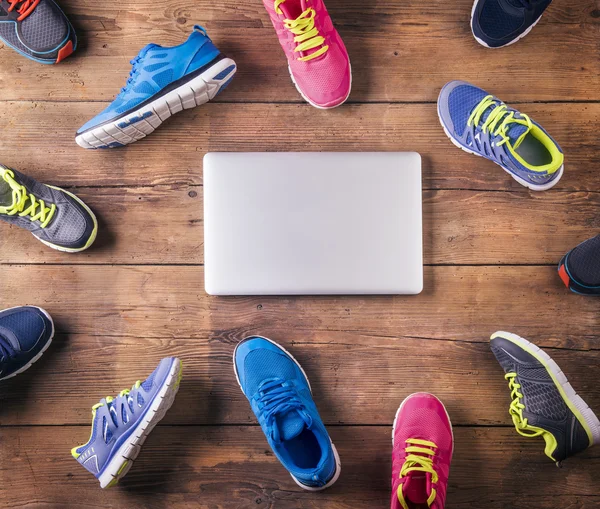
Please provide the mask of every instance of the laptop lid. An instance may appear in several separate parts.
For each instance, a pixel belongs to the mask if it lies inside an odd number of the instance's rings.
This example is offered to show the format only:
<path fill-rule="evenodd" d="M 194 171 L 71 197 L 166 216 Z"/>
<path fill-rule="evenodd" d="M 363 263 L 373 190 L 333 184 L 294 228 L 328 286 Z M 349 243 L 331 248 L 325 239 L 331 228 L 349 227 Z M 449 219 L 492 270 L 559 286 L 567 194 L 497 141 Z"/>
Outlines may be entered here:
<path fill-rule="evenodd" d="M 423 287 L 421 159 L 418 153 L 208 153 L 204 159 L 205 290 L 213 295 L 368 294 L 418 294 Z"/>

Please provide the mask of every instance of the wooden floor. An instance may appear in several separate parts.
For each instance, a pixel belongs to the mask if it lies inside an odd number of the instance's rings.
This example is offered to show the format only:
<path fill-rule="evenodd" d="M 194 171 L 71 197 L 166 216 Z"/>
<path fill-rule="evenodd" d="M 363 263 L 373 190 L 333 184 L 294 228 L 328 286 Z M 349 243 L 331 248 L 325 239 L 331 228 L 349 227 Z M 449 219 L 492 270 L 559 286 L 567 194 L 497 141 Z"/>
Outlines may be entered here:
<path fill-rule="evenodd" d="M 447 509 L 600 508 L 600 446 L 568 460 L 560 470 L 544 456 L 540 440 L 518 437 L 509 420 L 509 391 L 487 342 L 497 329 L 513 331 L 545 347 L 593 409 L 600 411 L 600 301 L 568 293 L 556 275 L 556 262 L 573 245 L 600 232 L 600 2 L 596 0 L 555 0 L 535 30 L 520 43 L 502 50 L 487 50 L 476 43 L 468 27 L 472 0 L 326 0 L 330 11 L 348 47 L 354 70 L 354 88 L 348 105 L 325 113 L 302 103 L 289 78 L 285 61 L 261 0 L 124 0 L 117 2 L 61 0 L 79 33 L 80 49 L 64 63 L 49 68 L 18 57 L 7 48 L 0 49 L 0 153 L 2 162 L 45 182 L 72 189 L 98 213 L 101 230 L 95 246 L 83 255 L 67 255 L 49 250 L 25 232 L 0 224 L 0 309 L 28 303 L 45 307 L 55 318 L 59 332 L 52 347 L 36 367 L 0 386 L 0 507 L 23 508 L 382 508 L 389 506 L 392 419 L 398 405 L 409 393 L 424 390 L 437 394 L 447 406 L 455 428 L 456 446 L 447 502 Z M 368 151 L 419 150 L 424 160 L 425 291 L 417 297 L 212 298 L 203 292 L 202 157 L 207 151 Z M 236 60 L 240 71 L 229 88 L 213 103 L 178 115 L 149 138 L 123 150 L 85 151 L 74 143 L 75 130 L 104 107 L 126 81 L 130 61 L 146 43 L 179 44 L 196 22 L 206 26 L 218 47 Z M 301 491 L 273 456 L 233 376 L 230 356 L 238 340 L 255 333 L 269 336 L 289 348 L 310 375 L 317 403 L 343 461 L 342 477 L 333 488 L 317 495 Z M 457 150 L 444 135 L 436 115 L 435 99 L 442 85 L 453 78 L 470 80 L 515 104 L 546 127 L 566 151 L 566 175 L 553 191 L 536 194 L 524 189 L 496 166 Z M 92 404 L 146 376 L 161 358 L 174 354 L 184 361 L 184 378 L 174 407 L 149 439 L 130 473 L 117 489 L 101 491 L 96 480 L 70 457 L 70 448 L 88 439 Z"/>

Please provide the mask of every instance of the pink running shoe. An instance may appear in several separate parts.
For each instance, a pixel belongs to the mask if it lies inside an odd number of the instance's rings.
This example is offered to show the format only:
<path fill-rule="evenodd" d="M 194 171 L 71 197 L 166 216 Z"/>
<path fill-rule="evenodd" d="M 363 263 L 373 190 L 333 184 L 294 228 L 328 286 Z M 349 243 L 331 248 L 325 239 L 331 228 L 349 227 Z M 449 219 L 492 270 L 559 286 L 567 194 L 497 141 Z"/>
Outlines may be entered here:
<path fill-rule="evenodd" d="M 280 43 L 287 57 L 289 71 L 296 88 L 307 102 L 320 109 L 328 109 L 336 107 L 344 103 L 350 94 L 352 78 L 349 57 L 343 41 L 335 28 L 322 0 L 263 0 L 279 38 Z"/>
<path fill-rule="evenodd" d="M 453 436 L 451 422 L 444 406 L 435 396 L 427 393 L 417 393 L 411 395 L 404 400 L 397 412 L 393 427 L 392 485 L 391 509 L 444 509 L 450 465 L 453 451 Z"/>

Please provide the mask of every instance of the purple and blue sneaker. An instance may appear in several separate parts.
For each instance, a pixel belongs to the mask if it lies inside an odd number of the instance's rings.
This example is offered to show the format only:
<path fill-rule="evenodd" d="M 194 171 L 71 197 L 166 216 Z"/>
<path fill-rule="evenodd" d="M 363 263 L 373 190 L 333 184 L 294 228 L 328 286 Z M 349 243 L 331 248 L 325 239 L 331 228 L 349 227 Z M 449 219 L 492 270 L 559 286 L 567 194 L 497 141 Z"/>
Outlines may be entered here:
<path fill-rule="evenodd" d="M 540 20 L 545 10 L 550 4 L 552 0 L 475 0 L 472 10 L 471 26 L 474 37 L 482 45 L 489 48 L 497 48 L 507 46 L 516 42 L 527 35 Z"/>
<path fill-rule="evenodd" d="M 50 345 L 54 335 L 54 324 L 49 314 L 41 308 L 26 306 L 8 309 L 0 312 L 0 381 L 10 378 L 26 370 L 39 359 Z"/>
<path fill-rule="evenodd" d="M 270 446 L 278 459 L 289 472 L 296 483 L 305 490 L 318 491 L 332 486 L 337 480 L 342 470 L 338 454 L 318 413 L 307 377 L 298 362 L 284 349 L 272 341 L 262 337 L 250 337 L 240 342 L 234 352 L 234 370 L 239 384 L 260 424 Z"/>
<path fill-rule="evenodd" d="M 73 457 L 100 481 L 101 488 L 113 487 L 124 477 L 131 467 L 148 435 L 172 405 L 179 388 L 182 375 L 182 364 L 178 358 L 164 358 L 153 373 L 143 382 L 137 381 L 131 389 L 125 389 L 116 397 L 106 397 L 92 407 L 92 432 L 88 442 L 71 450 Z"/>
<path fill-rule="evenodd" d="M 505 104 L 497 98 L 480 88 L 464 81 L 451 81 L 442 88 L 438 100 L 438 116 L 446 134 L 456 146 L 469 153 L 481 156 L 494 162 L 500 166 L 522 185 L 532 190 L 539 191 L 547 190 L 556 185 L 562 176 L 564 169 L 564 156 L 560 147 L 547 133 L 543 128 L 528 116 Z"/>
<path fill-rule="evenodd" d="M 149 44 L 131 61 L 132 67 L 126 85 L 107 108 L 80 128 L 76 135 L 76 143 L 86 149 L 121 147 L 139 140 L 150 134 L 175 113 L 201 105 L 216 97 L 232 80 L 237 68 L 235 62 L 221 54 L 212 42 L 202 27 L 196 26 L 187 41 L 175 47 L 165 47 L 155 44 Z"/>

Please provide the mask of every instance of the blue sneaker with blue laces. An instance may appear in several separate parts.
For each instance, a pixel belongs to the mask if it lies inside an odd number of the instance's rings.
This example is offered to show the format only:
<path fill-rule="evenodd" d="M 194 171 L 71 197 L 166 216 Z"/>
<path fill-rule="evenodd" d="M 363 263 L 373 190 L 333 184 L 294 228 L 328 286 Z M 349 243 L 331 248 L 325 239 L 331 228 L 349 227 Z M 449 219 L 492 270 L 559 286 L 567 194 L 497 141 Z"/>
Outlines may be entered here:
<path fill-rule="evenodd" d="M 329 487 L 337 481 L 342 470 L 338 454 L 325 428 L 312 397 L 311 390 L 307 377 L 298 362 L 284 349 L 272 341 L 262 337 L 251 337 L 239 342 L 234 353 L 234 370 L 239 384 L 250 404 L 273 451 L 282 464 L 290 473 L 295 482 L 305 490 L 318 491 Z"/>
<path fill-rule="evenodd" d="M 0 381 L 10 378 L 26 370 L 39 359 L 50 345 L 54 335 L 54 324 L 49 314 L 41 308 L 26 306 L 12 308 L 0 312 Z"/>
<path fill-rule="evenodd" d="M 476 40 L 485 47 L 496 48 L 507 46 L 516 42 L 527 35 L 539 21 L 552 0 L 475 0 L 472 10 L 471 23 L 472 32 Z"/>
<path fill-rule="evenodd" d="M 174 47 L 165 47 L 155 44 L 149 44 L 130 62 L 133 66 L 126 84 L 119 94 L 107 108 L 80 128 L 77 132 L 76 139 L 77 144 L 86 149 L 119 147 L 135 142 L 150 134 L 166 120 L 175 113 L 201 105 L 211 100 L 229 84 L 237 69 L 234 61 L 222 55 L 212 42 L 202 27 L 195 26 L 194 30 L 185 43 Z"/>
<path fill-rule="evenodd" d="M 438 116 L 446 134 L 456 146 L 469 153 L 481 156 L 498 164 L 523 186 L 536 191 L 548 190 L 557 184 L 564 172 L 564 156 L 560 147 L 547 133 L 542 127 L 528 116 L 505 104 L 497 98 L 480 88 L 463 81 L 453 81 L 443 86 L 438 99 Z"/>
<path fill-rule="evenodd" d="M 92 407 L 92 429 L 90 438 L 87 443 L 71 450 L 73 457 L 100 481 L 101 488 L 113 487 L 124 477 L 131 467 L 148 435 L 172 405 L 179 388 L 182 375 L 182 364 L 178 358 L 165 358 L 144 382 L 137 381 L 131 389 L 125 389 L 116 397 L 106 397 Z"/>

